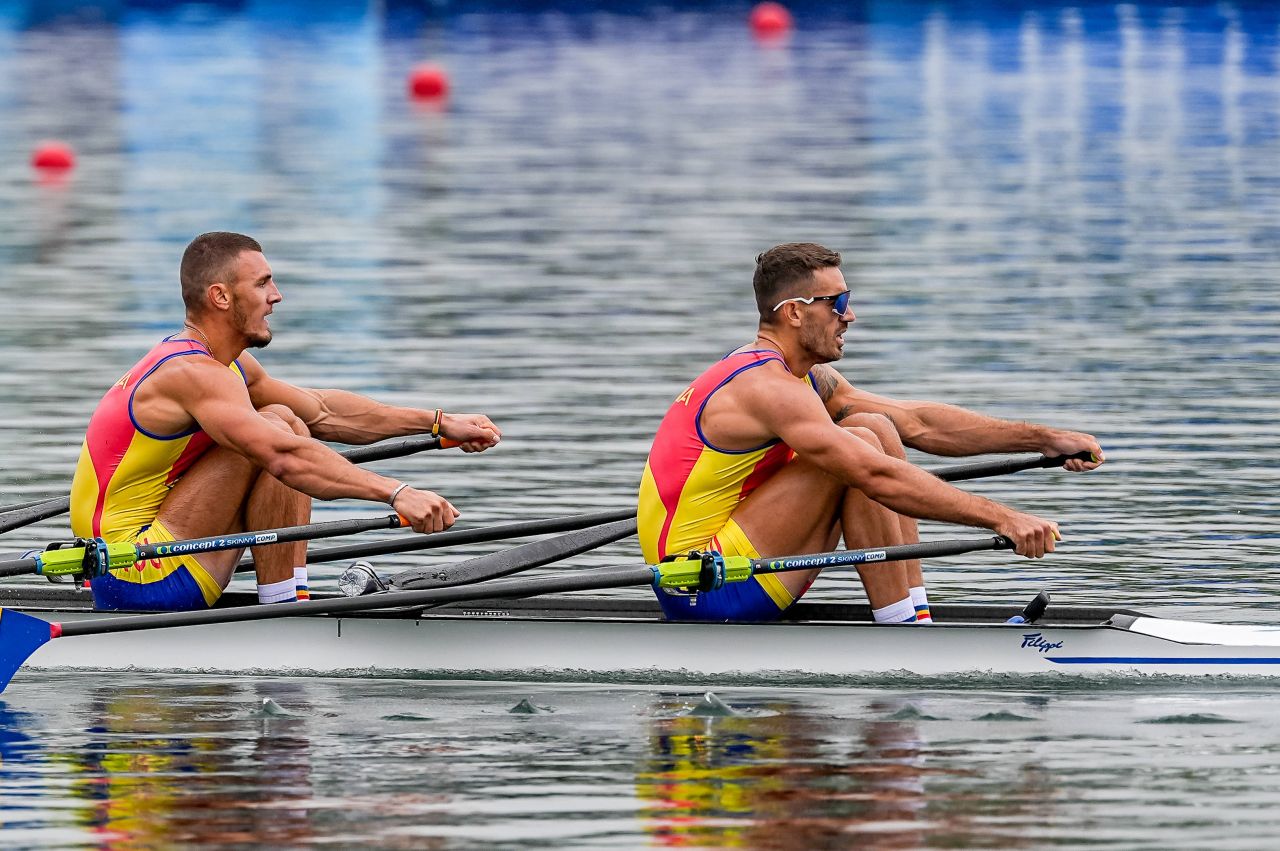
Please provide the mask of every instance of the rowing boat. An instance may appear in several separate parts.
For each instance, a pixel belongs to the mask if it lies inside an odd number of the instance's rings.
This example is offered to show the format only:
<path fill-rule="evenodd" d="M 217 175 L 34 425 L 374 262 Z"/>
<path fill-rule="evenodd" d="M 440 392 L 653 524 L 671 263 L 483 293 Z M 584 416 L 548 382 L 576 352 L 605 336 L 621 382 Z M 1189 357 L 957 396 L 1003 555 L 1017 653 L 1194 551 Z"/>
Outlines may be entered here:
<path fill-rule="evenodd" d="M 764 574 L 865 565 L 1013 549 L 1013 542 L 1000 536 L 917 542 L 879 548 L 760 558 L 694 552 L 657 565 L 567 570 L 528 579 L 511 576 L 634 534 L 635 518 L 626 510 L 462 532 L 311 552 L 309 562 L 429 548 L 461 535 L 479 541 L 573 529 L 568 533 L 440 568 L 403 571 L 386 581 L 343 582 L 350 596 L 314 594 L 309 602 L 257 606 L 253 595 L 227 594 L 213 610 L 154 614 L 94 612 L 90 593 L 67 586 L 0 585 L 0 691 L 19 668 L 213 672 L 231 674 L 400 676 L 624 682 L 746 682 L 788 685 L 863 680 L 869 677 L 985 675 L 1104 676 L 1280 676 L 1280 627 L 1200 623 L 1159 618 L 1117 607 L 947 604 L 934 601 L 932 626 L 876 625 L 867 606 L 800 601 L 780 621 L 768 623 L 690 623 L 666 621 L 652 595 L 635 592 L 647 585 L 664 593 L 712 590 Z M 95 576 L 108 567 L 150 557 L 136 547 L 77 540 L 73 545 L 0 562 L 0 575 Z M 395 515 L 176 542 L 165 546 L 199 552 L 314 538 L 381 526 L 397 527 Z M 1066 458 L 1041 456 L 972 463 L 931 471 L 948 482 L 1064 465 Z"/>
<path fill-rule="evenodd" d="M 1021 605 L 934 604 L 934 626 L 874 625 L 867 605 L 801 602 L 777 623 L 677 623 L 665 621 L 652 597 L 569 595 L 525 599 L 479 600 L 433 607 L 291 617 L 245 623 L 232 630 L 214 625 L 65 637 L 39 648 L 27 664 L 31 668 L 244 674 L 404 677 L 613 682 L 744 682 L 777 685 L 839 682 L 886 676 L 1019 675 L 1069 676 L 1202 675 L 1254 677 L 1280 676 L 1280 628 L 1191 622 L 1153 617 L 1123 608 L 1051 605 L 1037 623 L 1006 623 L 1021 611 Z M 91 594 L 68 587 L 24 585 L 0 588 L 0 605 L 64 624 L 116 616 L 92 611 Z M 223 606 L 253 605 L 252 594 L 229 593 Z"/>

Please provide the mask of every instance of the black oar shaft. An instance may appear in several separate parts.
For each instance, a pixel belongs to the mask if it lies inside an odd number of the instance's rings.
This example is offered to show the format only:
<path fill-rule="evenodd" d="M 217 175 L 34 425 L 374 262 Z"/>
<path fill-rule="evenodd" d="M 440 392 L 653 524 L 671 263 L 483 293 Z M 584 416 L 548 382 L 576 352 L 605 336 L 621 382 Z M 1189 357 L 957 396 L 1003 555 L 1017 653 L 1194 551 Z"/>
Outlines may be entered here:
<path fill-rule="evenodd" d="M 1061 467 L 1066 461 L 1075 459 L 1088 461 L 1093 457 L 1087 450 L 1072 455 L 1048 457 L 1043 455 L 1030 458 L 1022 457 L 955 465 L 929 470 L 932 474 L 945 481 L 958 481 L 1009 474 L 1031 469 Z"/>
<path fill-rule="evenodd" d="M 69 497 L 54 497 L 20 509 L 12 510 L 0 516 L 0 534 L 38 521 L 62 514 L 68 511 L 70 506 Z"/>
<path fill-rule="evenodd" d="M 298 526 L 192 539 L 165 543 L 137 545 L 136 549 L 138 561 L 154 558 L 279 544 L 358 533 L 375 530 L 400 528 L 404 523 L 399 515 L 392 514 L 373 518 L 328 521 Z"/>
<path fill-rule="evenodd" d="M 958 555 L 976 551 L 1014 549 L 1014 543 L 1003 535 L 973 540 L 948 540 L 913 543 L 874 549 L 851 550 L 777 558 L 763 558 L 750 560 L 752 573 L 771 573 L 890 562 L 935 557 Z"/>
<path fill-rule="evenodd" d="M 31 500 L 0 507 L 0 515 L 5 515 L 17 511 L 45 505 L 53 501 L 48 498 L 40 498 L 42 499 Z"/>
<path fill-rule="evenodd" d="M 418 435 L 394 440 L 389 440 L 366 446 L 344 449 L 338 453 L 354 464 L 366 463 L 411 455 L 418 452 L 443 448 L 448 442 L 437 436 L 425 435 Z"/>

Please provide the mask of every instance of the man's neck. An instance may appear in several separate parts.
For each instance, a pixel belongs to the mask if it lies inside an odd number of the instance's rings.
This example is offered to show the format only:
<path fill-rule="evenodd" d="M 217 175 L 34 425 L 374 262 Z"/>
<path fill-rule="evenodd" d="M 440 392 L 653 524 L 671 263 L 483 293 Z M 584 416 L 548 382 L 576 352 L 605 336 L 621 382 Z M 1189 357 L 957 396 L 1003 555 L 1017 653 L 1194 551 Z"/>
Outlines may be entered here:
<path fill-rule="evenodd" d="M 802 378 L 819 362 L 810 356 L 806 356 L 799 345 L 782 337 L 771 329 L 759 328 L 754 346 L 758 348 L 776 350 L 782 357 L 788 369 L 798 378 Z"/>
<path fill-rule="evenodd" d="M 244 351 L 244 346 L 229 342 L 219 333 L 219 328 L 206 322 L 202 323 L 199 319 L 188 317 L 184 319 L 184 332 L 187 336 L 204 344 L 212 357 L 225 365 L 229 365 Z"/>

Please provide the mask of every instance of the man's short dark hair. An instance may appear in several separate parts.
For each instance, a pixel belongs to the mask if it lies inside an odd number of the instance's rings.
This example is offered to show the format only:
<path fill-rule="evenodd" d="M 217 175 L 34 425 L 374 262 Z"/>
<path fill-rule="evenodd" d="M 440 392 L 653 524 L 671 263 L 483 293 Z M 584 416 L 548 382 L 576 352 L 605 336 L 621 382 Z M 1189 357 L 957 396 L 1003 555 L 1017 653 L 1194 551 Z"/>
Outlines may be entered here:
<path fill-rule="evenodd" d="M 189 312 L 200 313 L 205 309 L 205 297 L 208 286 L 216 281 L 225 280 L 231 266 L 243 251 L 262 252 L 263 248 L 255 239 L 242 234 L 230 232 L 209 232 L 196 237 L 188 246 L 183 255 L 180 268 L 180 278 L 183 302 Z"/>
<path fill-rule="evenodd" d="M 799 290 L 812 281 L 814 272 L 824 268 L 841 266 L 841 257 L 839 253 L 813 243 L 788 243 L 775 246 L 757 256 L 753 284 L 758 310 L 762 321 L 767 322 L 772 319 L 774 306 L 786 298 L 809 295 Z"/>

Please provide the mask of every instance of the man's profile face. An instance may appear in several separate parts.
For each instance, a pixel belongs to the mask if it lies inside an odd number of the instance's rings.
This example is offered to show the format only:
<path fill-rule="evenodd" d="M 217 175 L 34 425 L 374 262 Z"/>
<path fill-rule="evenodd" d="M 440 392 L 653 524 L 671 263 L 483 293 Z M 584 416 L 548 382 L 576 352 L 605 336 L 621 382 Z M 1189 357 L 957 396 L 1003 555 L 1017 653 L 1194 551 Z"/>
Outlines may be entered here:
<path fill-rule="evenodd" d="M 835 362 L 843 358 L 845 334 L 849 326 L 856 319 L 851 304 L 842 315 L 833 311 L 831 301 L 819 300 L 803 307 L 799 341 L 806 351 L 819 363 Z M 801 294 L 806 297 L 836 295 L 848 289 L 841 271 L 838 267 L 825 267 L 814 272 L 812 282 Z"/>
<path fill-rule="evenodd" d="M 268 318 L 274 306 L 283 299 L 274 281 L 271 268 L 261 252 L 244 251 L 237 257 L 228 276 L 231 280 L 229 287 L 231 306 L 231 319 L 236 330 L 242 334 L 249 348 L 264 348 L 273 338 Z"/>

